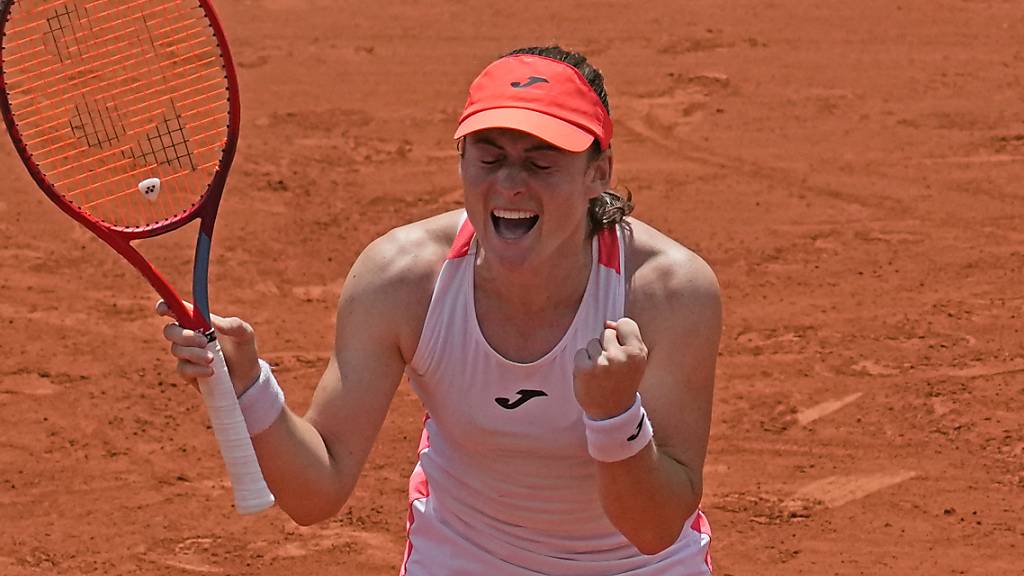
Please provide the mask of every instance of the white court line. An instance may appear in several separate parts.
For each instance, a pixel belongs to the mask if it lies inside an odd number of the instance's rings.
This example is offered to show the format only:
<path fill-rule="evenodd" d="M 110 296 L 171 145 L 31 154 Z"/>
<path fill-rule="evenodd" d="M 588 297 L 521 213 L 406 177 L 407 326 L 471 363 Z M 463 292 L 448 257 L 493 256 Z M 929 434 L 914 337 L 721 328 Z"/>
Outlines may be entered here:
<path fill-rule="evenodd" d="M 821 502 L 826 508 L 835 508 L 910 479 L 916 476 L 918 472 L 900 470 L 900 471 L 851 476 L 830 476 L 811 483 L 801 488 L 788 500 L 783 504 L 783 508 L 789 508 L 793 509 L 804 508 L 808 502 Z"/>
<path fill-rule="evenodd" d="M 837 411 L 843 407 L 857 400 L 864 393 L 858 392 L 836 400 L 831 400 L 820 403 L 810 408 L 800 411 L 796 416 L 797 420 L 800 425 L 804 426 L 820 418 Z"/>

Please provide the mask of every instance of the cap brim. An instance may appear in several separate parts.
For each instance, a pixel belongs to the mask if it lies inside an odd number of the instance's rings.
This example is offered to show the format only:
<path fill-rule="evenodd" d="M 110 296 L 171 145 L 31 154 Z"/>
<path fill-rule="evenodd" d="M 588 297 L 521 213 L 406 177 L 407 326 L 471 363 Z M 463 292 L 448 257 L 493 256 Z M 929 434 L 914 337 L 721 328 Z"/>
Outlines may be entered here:
<path fill-rule="evenodd" d="M 587 149 L 595 139 L 593 135 L 572 124 L 536 111 L 518 108 L 499 108 L 481 111 L 465 119 L 459 126 L 453 138 L 458 139 L 471 133 L 486 129 L 499 128 L 513 129 L 531 134 L 548 142 L 557 147 L 573 152 L 581 152 Z"/>

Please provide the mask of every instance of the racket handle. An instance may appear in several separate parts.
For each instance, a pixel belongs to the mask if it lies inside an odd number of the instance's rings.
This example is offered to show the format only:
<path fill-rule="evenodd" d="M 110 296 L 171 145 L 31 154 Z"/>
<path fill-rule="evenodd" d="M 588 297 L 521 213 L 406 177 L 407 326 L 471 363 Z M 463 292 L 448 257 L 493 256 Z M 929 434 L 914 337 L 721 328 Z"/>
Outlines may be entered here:
<path fill-rule="evenodd" d="M 223 459 L 226 465 L 233 491 L 236 509 L 241 514 L 253 514 L 269 508 L 275 501 L 264 480 L 230 377 L 219 343 L 215 337 L 205 348 L 213 355 L 213 377 L 199 379 L 199 385 Z"/>

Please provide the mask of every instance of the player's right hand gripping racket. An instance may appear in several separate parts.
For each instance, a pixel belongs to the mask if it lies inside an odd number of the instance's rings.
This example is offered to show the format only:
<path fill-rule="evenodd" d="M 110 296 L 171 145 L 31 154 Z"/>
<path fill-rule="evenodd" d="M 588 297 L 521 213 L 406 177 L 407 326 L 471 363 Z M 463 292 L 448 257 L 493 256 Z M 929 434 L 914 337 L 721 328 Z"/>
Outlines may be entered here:
<path fill-rule="evenodd" d="M 214 376 L 199 383 L 234 490 L 237 511 L 250 514 L 272 506 L 274 499 L 264 481 L 208 314 L 207 275 L 212 232 L 219 202 L 236 147 L 240 115 L 237 81 L 224 33 L 208 0 L 0 0 L 0 108 L 16 149 L 37 184 L 56 205 L 111 246 L 141 272 L 168 305 L 182 326 L 206 333 L 214 358 Z M 201 218 L 193 271 L 194 309 L 190 310 L 155 268 L 129 242 L 173 231 L 197 218 Z"/>

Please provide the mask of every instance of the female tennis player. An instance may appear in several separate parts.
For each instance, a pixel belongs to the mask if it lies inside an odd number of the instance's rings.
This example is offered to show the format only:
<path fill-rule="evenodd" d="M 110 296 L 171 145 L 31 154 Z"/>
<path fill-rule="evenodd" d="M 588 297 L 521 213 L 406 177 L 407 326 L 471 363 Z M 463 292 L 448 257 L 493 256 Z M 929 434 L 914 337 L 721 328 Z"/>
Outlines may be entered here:
<path fill-rule="evenodd" d="M 407 547 L 401 573 L 413 576 L 522 576 L 544 574 L 581 576 L 710 574 L 710 527 L 699 508 L 721 322 L 720 292 L 712 269 L 694 253 L 640 221 L 628 217 L 630 202 L 610 192 L 612 124 L 601 74 L 583 56 L 555 47 L 519 49 L 489 64 L 473 82 L 456 133 L 466 208 L 397 228 L 371 243 L 356 260 L 345 282 L 337 312 L 335 349 L 305 417 L 291 412 L 268 365 L 258 359 L 253 329 L 239 318 L 214 319 L 262 469 L 280 507 L 296 522 L 307 525 L 335 516 L 349 498 L 404 372 L 427 410 L 417 465 L 411 475 Z M 170 323 L 164 332 L 182 375 L 191 379 L 211 373 L 203 337 Z"/>

